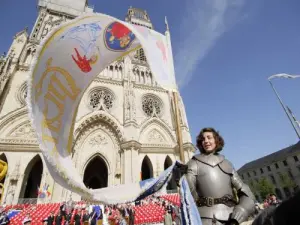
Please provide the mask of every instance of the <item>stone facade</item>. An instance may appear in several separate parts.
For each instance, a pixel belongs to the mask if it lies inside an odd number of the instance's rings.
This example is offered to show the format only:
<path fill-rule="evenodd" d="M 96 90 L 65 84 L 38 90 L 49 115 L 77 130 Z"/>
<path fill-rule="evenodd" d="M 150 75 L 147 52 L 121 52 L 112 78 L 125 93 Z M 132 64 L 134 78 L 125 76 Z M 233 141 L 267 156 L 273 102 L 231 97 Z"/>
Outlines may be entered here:
<path fill-rule="evenodd" d="M 175 127 L 174 108 L 172 102 L 172 94 L 159 87 L 153 78 L 142 49 L 134 52 L 109 66 L 97 77 L 86 91 L 80 103 L 76 120 L 74 135 L 74 143 L 72 159 L 79 173 L 92 186 L 100 182 L 102 186 L 109 186 L 140 181 L 141 177 L 155 177 L 179 157 Z M 48 185 L 51 195 L 38 201 L 49 201 L 56 202 L 68 199 L 72 195 L 73 200 L 79 200 L 80 196 L 74 194 L 55 183 L 48 171 L 38 145 L 35 132 L 31 126 L 26 105 L 28 71 L 36 51 L 37 46 L 50 30 L 65 21 L 70 20 L 83 13 L 93 11 L 84 0 L 57 0 L 49 2 L 40 0 L 38 4 L 39 8 L 38 17 L 30 35 L 26 29 L 16 34 L 7 55 L 0 57 L 0 75 L 1 79 L 0 88 L 1 99 L 0 108 L 0 159 L 8 161 L 8 173 L 4 182 L 4 193 L 1 201 L 7 204 L 14 204 L 28 198 L 36 198 L 37 186 Z M 190 159 L 195 149 L 192 144 L 183 102 L 180 97 L 181 128 L 183 136 L 185 160 Z M 126 21 L 138 24 L 153 28 L 146 11 L 129 8 Z M 96 157 L 105 172 L 94 170 L 94 174 L 90 174 L 86 179 L 85 171 Z M 139 17 L 134 16 L 138 10 Z"/>
<path fill-rule="evenodd" d="M 290 197 L 293 193 L 299 189 L 300 183 L 300 141 L 296 144 L 261 158 L 248 163 L 241 167 L 238 171 L 239 174 L 242 178 L 252 189 L 256 196 L 257 200 L 263 201 L 266 196 L 260 196 L 259 191 L 255 188 L 260 179 L 265 178 L 275 189 L 275 194 L 281 199 L 285 199 Z"/>

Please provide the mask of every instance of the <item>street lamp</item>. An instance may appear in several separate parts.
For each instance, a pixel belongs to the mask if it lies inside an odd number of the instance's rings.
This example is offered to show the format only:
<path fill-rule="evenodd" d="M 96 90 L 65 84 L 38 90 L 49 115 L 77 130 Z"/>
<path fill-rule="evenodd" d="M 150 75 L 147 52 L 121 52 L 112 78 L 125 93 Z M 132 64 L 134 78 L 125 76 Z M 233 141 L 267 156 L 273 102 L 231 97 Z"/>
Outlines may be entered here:
<path fill-rule="evenodd" d="M 300 77 L 300 76 L 295 76 L 284 74 L 277 74 L 279 75 L 274 75 L 270 77 L 269 78 L 268 80 L 271 86 L 279 101 L 286 114 L 294 129 L 299 139 L 300 139 L 300 134 L 298 130 L 295 125 L 295 124 L 292 120 L 288 112 L 286 107 L 284 106 L 283 102 L 275 88 L 271 81 L 272 78 L 276 77 L 291 78 L 295 78 Z M 297 122 L 299 126 L 299 122 L 297 120 Z"/>

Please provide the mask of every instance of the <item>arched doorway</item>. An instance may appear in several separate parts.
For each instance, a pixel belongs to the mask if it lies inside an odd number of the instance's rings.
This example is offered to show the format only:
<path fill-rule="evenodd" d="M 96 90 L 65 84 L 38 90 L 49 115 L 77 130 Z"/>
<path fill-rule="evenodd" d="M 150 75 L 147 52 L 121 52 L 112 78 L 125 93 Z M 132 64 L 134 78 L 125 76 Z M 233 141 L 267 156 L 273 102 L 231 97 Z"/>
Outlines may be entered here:
<path fill-rule="evenodd" d="M 101 156 L 97 155 L 89 162 L 85 169 L 83 181 L 86 187 L 92 189 L 96 189 L 103 188 L 108 186 L 108 170 L 107 166 L 105 162 Z"/>
<path fill-rule="evenodd" d="M 172 177 L 167 186 L 167 190 L 176 190 L 176 182 L 173 176 Z M 170 157 L 168 156 L 167 156 L 164 162 L 164 170 L 168 169 L 171 165 L 172 166 L 173 163 Z"/>
<path fill-rule="evenodd" d="M 148 156 L 145 156 L 142 163 L 141 170 L 141 179 L 144 180 L 148 179 L 153 178 L 153 169 L 152 164 Z"/>
<path fill-rule="evenodd" d="M 38 190 L 36 189 L 40 188 L 41 181 L 43 172 L 43 163 L 41 157 L 37 154 L 30 162 L 25 170 L 23 183 L 22 186 L 22 190 L 20 196 L 20 198 L 37 198 L 38 196 Z"/>

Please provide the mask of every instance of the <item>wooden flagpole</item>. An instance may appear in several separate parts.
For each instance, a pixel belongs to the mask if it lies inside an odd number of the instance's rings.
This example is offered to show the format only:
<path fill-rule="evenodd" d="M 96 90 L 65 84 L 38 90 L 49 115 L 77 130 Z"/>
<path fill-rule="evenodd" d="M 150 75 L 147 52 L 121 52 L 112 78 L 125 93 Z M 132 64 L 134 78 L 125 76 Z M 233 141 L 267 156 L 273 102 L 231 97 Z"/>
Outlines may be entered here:
<path fill-rule="evenodd" d="M 184 163 L 185 163 L 185 159 L 183 145 L 182 132 L 180 122 L 181 118 L 180 117 L 180 113 L 178 105 L 178 92 L 175 92 L 174 90 L 173 95 L 174 106 L 176 125 L 176 129 L 177 139 L 179 150 L 180 160 Z"/>

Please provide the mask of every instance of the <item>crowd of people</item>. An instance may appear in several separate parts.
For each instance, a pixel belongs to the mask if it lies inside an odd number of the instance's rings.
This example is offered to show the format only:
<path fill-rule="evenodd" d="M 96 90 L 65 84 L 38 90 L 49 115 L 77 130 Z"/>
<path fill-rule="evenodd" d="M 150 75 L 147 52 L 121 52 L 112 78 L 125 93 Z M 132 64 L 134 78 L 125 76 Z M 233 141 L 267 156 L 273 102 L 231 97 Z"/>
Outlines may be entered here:
<path fill-rule="evenodd" d="M 159 196 L 151 196 L 141 200 L 132 203 L 111 205 L 102 206 L 94 205 L 82 202 L 80 203 L 75 203 L 72 201 L 67 202 L 63 202 L 57 212 L 52 211 L 47 218 L 44 218 L 41 222 L 45 225 L 67 225 L 71 224 L 78 225 L 94 225 L 98 224 L 109 225 L 124 225 L 126 224 L 131 225 L 135 225 L 135 218 L 136 208 L 140 206 L 146 206 L 148 205 L 157 206 L 164 211 L 164 215 L 163 221 L 165 225 L 181 224 L 179 208 L 177 204 L 171 202 Z M 28 225 L 32 224 L 30 212 L 34 211 L 34 207 L 30 207 L 30 209 L 23 209 L 28 211 L 22 222 L 24 225 Z M 0 225 L 6 225 L 10 223 L 10 221 L 5 211 L 2 211 L 0 219 Z"/>

